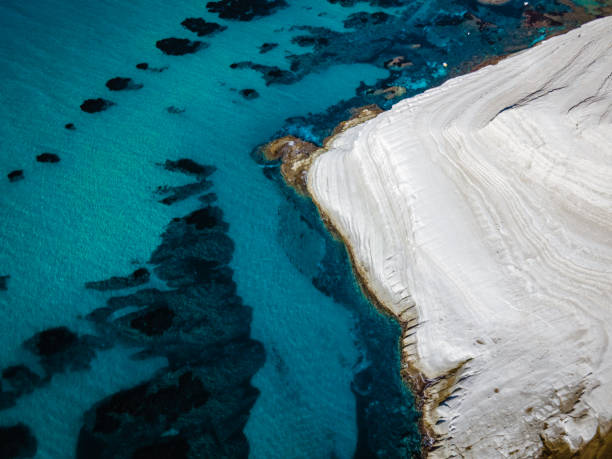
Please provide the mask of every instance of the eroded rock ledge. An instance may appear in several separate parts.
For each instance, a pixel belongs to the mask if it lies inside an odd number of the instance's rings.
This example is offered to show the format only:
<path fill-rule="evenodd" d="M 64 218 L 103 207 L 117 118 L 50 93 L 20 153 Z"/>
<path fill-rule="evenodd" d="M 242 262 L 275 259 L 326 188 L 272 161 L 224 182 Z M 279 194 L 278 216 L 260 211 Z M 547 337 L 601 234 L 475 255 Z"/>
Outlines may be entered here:
<path fill-rule="evenodd" d="M 403 328 L 402 371 L 420 402 L 425 453 L 429 457 L 612 457 L 612 357 L 609 342 L 612 326 L 612 32 L 612 18 L 603 18 L 487 67 L 402 102 L 369 122 L 358 124 L 365 118 L 376 116 L 376 111 L 351 119 L 320 148 L 295 138 L 281 138 L 262 149 L 267 159 L 281 159 L 284 178 L 299 191 L 312 197 L 329 227 L 347 244 L 358 279 L 373 302 L 399 319 Z"/>

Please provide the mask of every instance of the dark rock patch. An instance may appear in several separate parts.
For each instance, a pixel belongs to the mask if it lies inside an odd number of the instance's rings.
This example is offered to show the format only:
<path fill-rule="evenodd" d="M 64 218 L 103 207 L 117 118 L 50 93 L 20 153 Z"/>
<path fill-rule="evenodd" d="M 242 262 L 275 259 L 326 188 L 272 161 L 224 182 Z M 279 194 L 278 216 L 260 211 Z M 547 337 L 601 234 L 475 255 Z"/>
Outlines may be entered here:
<path fill-rule="evenodd" d="M 174 312 L 167 307 L 161 307 L 149 311 L 131 320 L 130 325 L 133 328 L 148 336 L 153 336 L 162 334 L 171 327 L 172 321 L 175 315 Z"/>
<path fill-rule="evenodd" d="M 132 456 L 132 459 L 186 459 L 190 448 L 189 443 L 183 438 L 177 435 L 173 436 L 168 436 L 163 438 L 158 442 L 137 449 Z"/>
<path fill-rule="evenodd" d="M 139 83 L 135 83 L 131 78 L 123 77 L 115 77 L 107 81 L 105 85 L 108 89 L 112 91 L 129 90 L 136 90 L 140 89 L 144 86 Z"/>
<path fill-rule="evenodd" d="M 29 428 L 24 424 L 20 423 L 12 426 L 0 426 L 0 457 L 3 459 L 17 459 L 34 457 L 37 451 L 37 441 Z"/>
<path fill-rule="evenodd" d="M 186 110 L 175 106 L 170 106 L 166 108 L 167 112 L 171 114 L 178 114 L 186 112 L 184 111 Z"/>
<path fill-rule="evenodd" d="M 263 43 L 259 48 L 259 50 L 260 54 L 264 54 L 270 51 L 278 46 L 278 43 L 271 43 L 265 42 L 267 43 Z"/>
<path fill-rule="evenodd" d="M 81 110 L 87 113 L 95 113 L 103 111 L 116 104 L 112 103 L 114 102 L 101 98 L 94 99 L 88 99 L 83 102 L 80 106 Z"/>
<path fill-rule="evenodd" d="M 256 17 L 272 15 L 277 10 L 289 6 L 285 0 L 221 0 L 206 3 L 206 7 L 210 12 L 218 14 L 220 18 L 237 20 L 242 21 L 250 21 Z"/>
<path fill-rule="evenodd" d="M 103 291 L 115 290 L 129 288 L 139 286 L 149 282 L 150 274 L 148 270 L 143 267 L 136 270 L 127 276 L 114 276 L 106 280 L 101 281 L 87 282 L 84 286 L 89 289 L 93 289 Z"/>
<path fill-rule="evenodd" d="M 181 25 L 192 32 L 196 33 L 199 37 L 210 35 L 224 30 L 228 27 L 226 27 L 214 22 L 208 22 L 201 18 L 188 18 L 181 22 Z"/>
<path fill-rule="evenodd" d="M 199 193 L 203 192 L 209 189 L 212 185 L 209 181 L 204 180 L 179 186 L 159 186 L 156 191 L 157 194 L 168 195 L 159 201 L 161 204 L 170 205 L 184 200 Z"/>
<path fill-rule="evenodd" d="M 103 399 L 86 412 L 79 436 L 77 451 L 77 459 L 107 459 L 210 457 L 248 457 L 248 445 L 243 429 L 259 392 L 248 382 L 265 361 L 262 345 L 250 338 L 251 311 L 237 295 L 232 270 L 229 266 L 234 248 L 221 209 L 212 205 L 216 198 L 212 193 L 200 198 L 207 205 L 183 217 L 172 219 L 162 235 L 162 241 L 148 260 L 159 280 L 165 281 L 168 289 L 143 288 L 127 295 L 111 297 L 105 306 L 93 311 L 88 317 L 103 336 L 113 337 L 113 341 L 143 349 L 137 357 L 162 356 L 168 360 L 168 367 L 162 369 L 146 382 Z M 186 159 L 165 162 L 164 166 L 169 170 L 184 173 L 203 181 L 215 169 Z"/>
<path fill-rule="evenodd" d="M 168 160 L 164 163 L 163 167 L 168 170 L 174 172 L 180 172 L 188 175 L 192 175 L 198 178 L 196 182 L 178 186 L 161 186 L 157 188 L 156 192 L 167 196 L 159 201 L 166 205 L 170 205 L 188 198 L 196 194 L 206 191 L 212 186 L 212 182 L 206 179 L 217 169 L 212 166 L 203 166 L 189 159 L 184 158 L 174 161 Z"/>
<path fill-rule="evenodd" d="M 43 153 L 41 154 L 36 156 L 36 160 L 37 162 L 46 163 L 57 163 L 60 161 L 60 157 L 56 154 L 50 153 Z"/>
<path fill-rule="evenodd" d="M 2 379 L 9 382 L 14 392 L 19 396 L 33 392 L 41 383 L 41 377 L 24 365 L 20 364 L 21 365 L 16 365 L 5 368 L 2 372 Z"/>
<path fill-rule="evenodd" d="M 248 61 L 244 61 L 242 62 L 234 63 L 229 66 L 233 69 L 244 69 L 246 68 L 254 70 L 261 73 L 267 85 L 275 83 L 278 84 L 291 84 L 301 79 L 291 71 L 283 70 L 276 66 L 271 66 L 258 64 Z"/>
<path fill-rule="evenodd" d="M 199 177 L 207 177 L 211 175 L 217 169 L 213 166 L 202 165 L 190 159 L 186 158 L 182 158 L 176 161 L 170 160 L 166 160 L 163 166 L 166 170 L 177 172 L 181 172 L 185 174 L 198 176 Z"/>
<path fill-rule="evenodd" d="M 145 62 L 143 62 L 141 63 L 136 64 L 136 68 L 140 70 L 147 70 L 153 72 L 157 72 L 159 73 L 164 71 L 169 68 L 166 66 L 157 68 L 149 66 L 149 64 Z"/>
<path fill-rule="evenodd" d="M 76 130 L 76 128 L 74 124 L 72 123 L 68 123 L 64 125 L 65 129 L 70 130 Z"/>
<path fill-rule="evenodd" d="M 65 351 L 78 342 L 78 338 L 76 334 L 71 331 L 66 327 L 59 327 L 46 330 L 36 334 L 36 335 L 26 342 L 26 346 L 36 354 L 42 357 L 48 357 Z"/>
<path fill-rule="evenodd" d="M 161 50 L 164 54 L 176 56 L 194 53 L 208 45 L 200 41 L 195 40 L 195 41 L 183 38 L 176 38 L 172 37 L 156 41 L 156 47 Z"/>
<path fill-rule="evenodd" d="M 360 28 L 368 26 L 381 24 L 387 22 L 391 16 L 384 12 L 366 13 L 368 12 L 358 12 L 350 15 L 343 23 L 345 28 Z"/>
<path fill-rule="evenodd" d="M 256 90 L 252 89 L 244 89 L 239 91 L 240 95 L 246 99 L 249 100 L 255 99 L 259 97 L 259 93 Z"/>
<path fill-rule="evenodd" d="M 10 182 L 15 182 L 23 179 L 24 178 L 24 174 L 23 170 L 15 170 L 8 173 L 7 176 Z"/>
<path fill-rule="evenodd" d="M 91 361 L 95 356 L 97 350 L 108 346 L 103 339 L 88 335 L 78 335 L 64 326 L 47 329 L 38 333 L 24 342 L 23 347 L 39 357 L 39 363 L 45 372 L 42 383 L 48 383 L 54 374 L 69 371 L 78 371 L 88 369 Z"/>
<path fill-rule="evenodd" d="M 351 7 L 360 2 L 367 2 L 372 6 L 376 6 L 386 8 L 402 6 L 405 2 L 405 0 L 328 0 L 329 3 L 334 4 L 339 4 L 344 7 Z"/>
<path fill-rule="evenodd" d="M 6 291 L 8 288 L 8 280 L 10 279 L 10 275 L 2 275 L 4 276 L 0 276 L 0 291 Z"/>

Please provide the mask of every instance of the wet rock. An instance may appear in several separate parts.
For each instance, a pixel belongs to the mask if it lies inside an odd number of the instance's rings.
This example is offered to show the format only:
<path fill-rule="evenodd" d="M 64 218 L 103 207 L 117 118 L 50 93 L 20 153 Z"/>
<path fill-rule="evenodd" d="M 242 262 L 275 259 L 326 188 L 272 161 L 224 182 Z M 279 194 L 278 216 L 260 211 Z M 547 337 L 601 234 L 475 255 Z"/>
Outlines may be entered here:
<path fill-rule="evenodd" d="M 87 113 L 95 113 L 103 111 L 116 104 L 112 103 L 114 102 L 101 98 L 94 99 L 88 99 L 83 102 L 80 106 L 81 110 Z"/>
<path fill-rule="evenodd" d="M 161 50 L 164 54 L 176 56 L 190 54 L 206 47 L 207 45 L 200 41 L 195 40 L 195 41 L 183 38 L 176 38 L 172 37 L 156 41 L 156 47 Z"/>
<path fill-rule="evenodd" d="M 12 426 L 0 426 L 0 457 L 4 459 L 14 459 L 34 457 L 37 451 L 37 441 L 29 428 L 24 424 L 20 423 Z"/>
<path fill-rule="evenodd" d="M 2 275 L 4 276 L 0 276 L 0 291 L 6 291 L 8 288 L 8 280 L 10 279 L 10 275 Z"/>
<path fill-rule="evenodd" d="M 57 163 L 60 161 L 60 157 L 56 154 L 50 153 L 43 153 L 41 154 L 36 156 L 36 158 L 37 162 L 46 163 Z"/>
<path fill-rule="evenodd" d="M 288 5 L 285 0 L 221 0 L 206 3 L 206 7 L 210 12 L 218 14 L 220 18 L 229 19 L 233 19 L 241 21 L 249 21 L 258 16 L 267 16 L 273 14 L 275 11 Z"/>
<path fill-rule="evenodd" d="M 142 84 L 136 83 L 130 78 L 124 77 L 115 77 L 107 81 L 105 85 L 108 89 L 112 91 L 129 90 L 137 90 L 142 88 L 143 86 Z"/>
<path fill-rule="evenodd" d="M 201 37 L 225 30 L 227 27 L 219 25 L 218 23 L 205 21 L 203 18 L 186 18 L 181 24 L 182 26 Z"/>
<path fill-rule="evenodd" d="M 405 68 L 413 65 L 413 63 L 405 58 L 404 56 L 396 56 L 384 63 L 384 66 L 389 69 L 403 69 Z"/>
<path fill-rule="evenodd" d="M 134 287 L 145 284 L 145 283 L 149 282 L 150 274 L 148 270 L 144 267 L 135 270 L 134 272 L 127 276 L 114 276 L 106 280 L 101 281 L 87 282 L 84 286 L 89 289 L 93 289 L 101 291 L 105 291 L 122 289 Z"/>
<path fill-rule="evenodd" d="M 305 176 L 312 159 L 312 155 L 318 148 L 314 143 L 306 142 L 293 136 L 286 136 L 268 143 L 261 148 L 261 153 L 266 160 L 271 161 L 282 160 L 281 171 L 283 178 L 301 194 L 307 194 Z"/>
<path fill-rule="evenodd" d="M 251 100 L 259 97 L 259 93 L 256 90 L 252 89 L 244 89 L 239 91 L 240 95 L 246 99 Z"/>
<path fill-rule="evenodd" d="M 39 386 L 41 382 L 41 377 L 24 365 L 16 365 L 5 368 L 2 372 L 2 376 L 3 380 L 8 381 L 13 389 L 19 396 L 24 394 L 33 392 L 37 386 Z"/>
<path fill-rule="evenodd" d="M 407 92 L 406 88 L 399 86 L 390 86 L 392 87 L 377 89 L 371 93 L 376 96 L 381 95 L 387 100 L 390 100 L 399 97 L 403 96 Z"/>
<path fill-rule="evenodd" d="M 267 43 L 263 43 L 259 48 L 259 50 L 260 54 L 264 54 L 270 51 L 278 46 L 278 43 L 271 43 L 265 42 Z"/>
<path fill-rule="evenodd" d="M 74 124 L 72 123 L 68 123 L 64 125 L 65 129 L 70 130 L 76 130 L 76 128 Z"/>
<path fill-rule="evenodd" d="M 24 174 L 23 170 L 14 170 L 7 174 L 7 176 L 10 182 L 15 182 L 23 179 L 24 178 Z"/>

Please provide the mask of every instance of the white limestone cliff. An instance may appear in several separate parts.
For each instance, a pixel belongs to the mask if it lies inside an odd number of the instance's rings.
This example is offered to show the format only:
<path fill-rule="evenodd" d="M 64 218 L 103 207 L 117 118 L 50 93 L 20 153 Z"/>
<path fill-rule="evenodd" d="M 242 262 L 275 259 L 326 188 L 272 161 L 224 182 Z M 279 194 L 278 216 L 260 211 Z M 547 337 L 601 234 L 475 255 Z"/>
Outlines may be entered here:
<path fill-rule="evenodd" d="M 337 135 L 312 162 L 307 177 L 307 188 L 322 214 L 349 247 L 356 272 L 375 302 L 399 318 L 403 326 L 402 356 L 405 375 L 411 380 L 423 409 L 423 429 L 429 444 L 428 457 L 568 457 L 580 450 L 585 457 L 612 457 L 612 350 L 609 345 L 612 329 L 612 16 L 548 40 L 535 47 L 402 102 L 373 119 Z"/>

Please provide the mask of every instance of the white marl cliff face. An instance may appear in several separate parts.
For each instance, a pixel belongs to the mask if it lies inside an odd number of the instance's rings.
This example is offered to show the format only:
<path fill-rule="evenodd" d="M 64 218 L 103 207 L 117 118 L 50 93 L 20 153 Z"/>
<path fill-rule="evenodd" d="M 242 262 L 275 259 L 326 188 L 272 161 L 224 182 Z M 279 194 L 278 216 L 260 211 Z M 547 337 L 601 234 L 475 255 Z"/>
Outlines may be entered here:
<path fill-rule="evenodd" d="M 423 405 L 423 427 L 430 442 L 428 457 L 536 457 L 542 454 L 569 455 L 590 445 L 601 458 L 612 427 L 612 102 L 612 16 L 543 42 L 535 47 L 402 102 L 372 120 L 339 134 L 313 162 L 307 177 L 308 190 L 322 212 L 349 246 L 357 272 L 379 303 L 396 315 L 403 324 L 403 362 Z"/>

